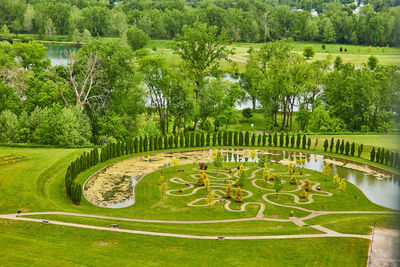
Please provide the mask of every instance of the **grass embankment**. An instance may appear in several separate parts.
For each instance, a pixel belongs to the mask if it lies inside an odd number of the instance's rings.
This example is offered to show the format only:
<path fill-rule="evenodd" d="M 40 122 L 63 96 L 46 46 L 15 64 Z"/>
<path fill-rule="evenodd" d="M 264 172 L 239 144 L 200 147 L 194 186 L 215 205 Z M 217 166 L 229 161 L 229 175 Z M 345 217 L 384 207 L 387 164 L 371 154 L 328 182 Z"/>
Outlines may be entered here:
<path fill-rule="evenodd" d="M 385 228 L 397 229 L 400 230 L 400 217 L 397 215 L 369 214 L 331 214 L 329 215 L 324 215 L 313 218 L 305 221 L 308 225 L 321 225 L 328 228 L 341 233 L 350 234 L 359 234 L 363 235 L 370 234 L 373 226 Z"/>
<path fill-rule="evenodd" d="M 108 227 L 113 223 L 121 223 L 120 228 L 122 229 L 126 229 L 167 233 L 171 233 L 195 235 L 208 236 L 245 236 L 262 235 L 285 235 L 308 234 L 322 234 L 323 232 L 317 230 L 306 226 L 302 227 L 298 226 L 291 222 L 256 221 L 231 222 L 196 224 L 190 224 L 158 223 L 149 223 L 122 221 L 117 220 L 90 218 L 73 216 L 59 215 L 34 215 L 30 216 L 23 216 L 32 218 L 45 219 L 52 221 L 56 221 Z"/>
<path fill-rule="evenodd" d="M 198 266 L 211 265 L 254 266 L 260 265 L 267 266 L 358 266 L 366 264 L 369 241 L 365 239 L 347 238 L 324 238 L 277 240 L 224 240 L 226 241 L 186 239 L 138 235 L 51 225 L 44 225 L 37 223 L 4 220 L 0 220 L 0 257 L 6 265 L 65 266 L 80 266 L 84 265 L 97 266 L 128 266 L 132 265 L 151 266 L 180 266 L 185 265 Z M 318 254 L 314 251 L 318 247 Z"/>

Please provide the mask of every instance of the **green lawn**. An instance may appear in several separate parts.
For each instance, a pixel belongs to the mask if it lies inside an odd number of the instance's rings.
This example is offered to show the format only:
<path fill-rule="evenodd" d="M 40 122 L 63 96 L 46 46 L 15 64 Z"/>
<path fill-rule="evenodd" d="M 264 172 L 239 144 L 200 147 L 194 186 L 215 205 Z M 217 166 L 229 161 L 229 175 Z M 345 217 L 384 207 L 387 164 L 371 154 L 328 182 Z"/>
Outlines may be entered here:
<path fill-rule="evenodd" d="M 360 266 L 366 264 L 369 241 L 365 239 L 349 238 L 321 238 L 277 240 L 228 240 L 222 241 L 172 238 L 138 235 L 76 228 L 72 227 L 4 220 L 0 220 L 0 257 L 2 264 L 9 265 L 36 266 L 133 266 L 188 266 L 220 265 L 241 266 L 302 266 Z"/>
<path fill-rule="evenodd" d="M 291 222 L 256 221 L 250 221 L 222 223 L 190 224 L 158 223 L 151 223 L 133 222 L 104 219 L 91 218 L 62 215 L 33 215 L 28 217 L 42 219 L 46 219 L 52 221 L 68 222 L 88 225 L 92 225 L 105 227 L 109 227 L 111 223 L 121 223 L 120 228 L 125 229 L 148 231 L 156 232 L 185 234 L 194 235 L 221 236 L 266 235 L 284 235 L 307 234 L 319 234 L 324 233 L 312 228 L 306 226 L 301 227 Z"/>
<path fill-rule="evenodd" d="M 400 220 L 399 216 L 395 215 L 371 214 L 333 214 L 329 215 L 323 215 L 304 221 L 310 225 L 321 225 L 328 228 L 341 233 L 362 234 L 360 235 L 370 234 L 373 226 L 385 228 L 400 229 Z"/>

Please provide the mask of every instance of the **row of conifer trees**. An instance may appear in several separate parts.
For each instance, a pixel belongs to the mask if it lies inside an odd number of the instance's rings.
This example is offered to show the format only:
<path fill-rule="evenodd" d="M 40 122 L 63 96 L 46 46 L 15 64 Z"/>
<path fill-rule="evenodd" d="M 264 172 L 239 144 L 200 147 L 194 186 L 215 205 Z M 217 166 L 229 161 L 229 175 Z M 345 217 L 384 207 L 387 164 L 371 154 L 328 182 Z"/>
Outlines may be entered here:
<path fill-rule="evenodd" d="M 373 147 L 370 153 L 370 160 L 374 162 L 380 163 L 398 169 L 400 169 L 400 156 L 398 152 L 394 152 L 389 150 L 385 150 L 385 148 L 378 148 L 375 151 L 375 147 Z"/>
<path fill-rule="evenodd" d="M 354 142 L 350 144 L 347 140 L 346 144 L 344 140 L 336 139 L 336 140 L 332 137 L 330 141 L 330 142 L 326 139 L 323 146 L 324 148 L 324 152 L 327 152 L 329 147 L 329 152 L 331 152 L 332 154 L 334 147 L 335 149 L 334 153 L 348 156 L 350 156 L 348 155 L 355 156 L 356 149 L 356 145 Z M 364 148 L 363 144 L 359 144 L 357 148 L 357 156 L 360 157 L 362 153 Z"/>

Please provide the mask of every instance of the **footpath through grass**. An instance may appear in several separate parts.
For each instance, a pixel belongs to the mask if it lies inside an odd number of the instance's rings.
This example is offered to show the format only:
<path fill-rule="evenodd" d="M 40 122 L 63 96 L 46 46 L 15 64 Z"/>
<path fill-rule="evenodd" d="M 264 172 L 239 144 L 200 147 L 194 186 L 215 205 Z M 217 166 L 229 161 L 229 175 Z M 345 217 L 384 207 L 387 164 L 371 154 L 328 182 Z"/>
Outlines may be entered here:
<path fill-rule="evenodd" d="M 369 240 L 354 238 L 320 238 L 276 240 L 202 240 L 139 235 L 77 228 L 71 227 L 5 220 L 0 220 L 0 260 L 8 265 L 37 266 L 134 266 L 203 266 L 207 265 L 256 266 L 364 266 L 367 260 L 367 253 Z"/>

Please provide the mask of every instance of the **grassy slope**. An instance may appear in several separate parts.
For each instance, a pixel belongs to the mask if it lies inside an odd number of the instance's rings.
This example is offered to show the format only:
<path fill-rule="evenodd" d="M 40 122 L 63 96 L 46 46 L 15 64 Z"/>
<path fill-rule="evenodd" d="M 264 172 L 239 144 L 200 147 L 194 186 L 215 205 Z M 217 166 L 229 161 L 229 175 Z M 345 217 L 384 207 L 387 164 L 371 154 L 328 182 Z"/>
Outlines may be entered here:
<path fill-rule="evenodd" d="M 343 238 L 302 239 L 288 240 L 227 240 L 223 241 L 186 239 L 147 236 L 83 229 L 52 225 L 44 225 L 36 223 L 0 220 L 0 258 L 3 263 L 31 266 L 76 266 L 80 265 L 101 266 L 126 266 L 130 265 L 143 266 L 168 266 L 181 265 L 199 266 L 210 265 L 253 266 L 356 266 L 365 265 L 369 241 L 365 239 Z M 318 253 L 314 252 L 318 247 Z"/>
<path fill-rule="evenodd" d="M 148 231 L 157 232 L 170 233 L 189 234 L 193 235 L 230 236 L 253 235 L 283 235 L 306 234 L 320 234 L 321 232 L 313 228 L 307 227 L 300 227 L 291 222 L 256 221 L 242 222 L 218 223 L 196 224 L 184 224 L 162 223 L 150 223 L 132 222 L 104 219 L 89 218 L 72 216 L 58 215 L 35 215 L 33 216 L 25 216 L 28 217 L 42 219 L 46 219 L 52 221 L 57 221 L 68 222 L 106 227 L 109 227 L 111 223 L 121 223 L 120 229 L 127 229 Z"/>
<path fill-rule="evenodd" d="M 387 228 L 400 229 L 400 217 L 395 215 L 368 214 L 336 214 L 332 215 L 327 215 L 319 216 L 315 218 L 304 221 L 310 225 L 318 224 L 341 233 L 364 234 L 370 234 L 372 226 Z"/>

